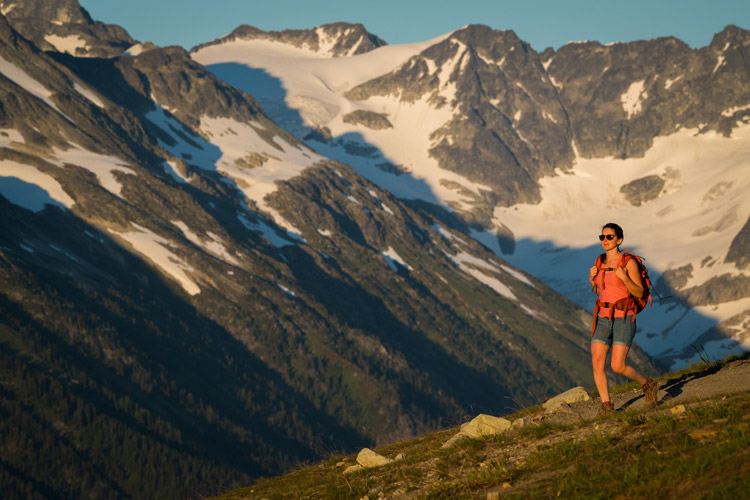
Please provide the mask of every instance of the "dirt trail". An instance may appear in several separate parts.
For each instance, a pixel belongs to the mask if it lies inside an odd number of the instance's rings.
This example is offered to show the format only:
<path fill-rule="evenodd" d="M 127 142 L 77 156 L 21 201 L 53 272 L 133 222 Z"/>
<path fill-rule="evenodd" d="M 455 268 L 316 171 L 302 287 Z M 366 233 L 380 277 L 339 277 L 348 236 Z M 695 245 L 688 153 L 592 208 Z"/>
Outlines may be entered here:
<path fill-rule="evenodd" d="M 750 392 L 750 358 L 732 362 L 726 365 L 659 381 L 660 386 L 657 397 L 657 403 L 652 411 L 657 411 L 669 408 L 676 405 L 743 392 Z M 569 408 L 557 414 L 545 415 L 546 419 L 568 423 L 572 420 L 589 420 L 596 417 L 599 407 L 599 399 L 575 404 Z M 641 389 L 634 389 L 627 392 L 611 396 L 616 412 L 632 409 L 642 409 L 646 406 Z"/>
<path fill-rule="evenodd" d="M 661 406 L 672 406 L 696 400 L 711 398 L 718 396 L 750 391 L 750 360 L 741 360 L 730 363 L 717 371 L 707 371 L 689 374 L 661 381 L 657 401 L 657 409 Z M 630 393 L 614 396 L 616 408 L 640 407 L 644 405 L 642 391 L 638 390 L 635 398 Z"/>

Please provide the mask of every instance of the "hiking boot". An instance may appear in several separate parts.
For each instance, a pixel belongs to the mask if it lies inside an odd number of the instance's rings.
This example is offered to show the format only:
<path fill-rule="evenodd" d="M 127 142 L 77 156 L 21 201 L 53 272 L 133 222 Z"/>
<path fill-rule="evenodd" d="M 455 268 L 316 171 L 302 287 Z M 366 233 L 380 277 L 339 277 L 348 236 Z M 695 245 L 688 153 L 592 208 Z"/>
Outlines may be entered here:
<path fill-rule="evenodd" d="M 642 385 L 644 396 L 646 406 L 654 406 L 657 400 L 658 382 L 653 380 L 648 376 L 646 383 Z"/>
<path fill-rule="evenodd" d="M 610 415 L 614 412 L 614 408 L 612 402 L 610 401 L 606 401 L 608 402 L 602 402 L 597 416 L 600 417 L 605 417 Z"/>

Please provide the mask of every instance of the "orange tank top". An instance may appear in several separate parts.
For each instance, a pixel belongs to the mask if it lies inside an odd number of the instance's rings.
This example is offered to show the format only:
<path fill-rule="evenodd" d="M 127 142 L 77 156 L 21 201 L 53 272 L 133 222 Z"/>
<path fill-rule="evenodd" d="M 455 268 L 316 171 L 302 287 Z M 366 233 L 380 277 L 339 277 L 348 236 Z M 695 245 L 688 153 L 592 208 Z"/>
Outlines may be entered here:
<path fill-rule="evenodd" d="M 599 317 L 610 317 L 610 307 L 605 307 L 605 303 L 613 303 L 629 297 L 630 293 L 623 281 L 616 276 L 614 270 L 615 266 L 602 266 L 594 281 L 599 291 L 599 300 L 602 305 L 598 313 Z M 613 318 L 621 318 L 625 317 L 625 311 L 619 309 L 615 309 Z M 622 254 L 617 264 L 619 267 L 622 262 L 623 256 Z"/>

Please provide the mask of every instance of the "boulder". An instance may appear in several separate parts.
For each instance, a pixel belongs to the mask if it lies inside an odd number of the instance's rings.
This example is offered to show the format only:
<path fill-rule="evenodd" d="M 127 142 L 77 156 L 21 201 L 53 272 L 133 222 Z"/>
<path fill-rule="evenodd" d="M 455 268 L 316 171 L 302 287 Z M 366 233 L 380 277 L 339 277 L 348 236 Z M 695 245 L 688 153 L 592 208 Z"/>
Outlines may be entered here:
<path fill-rule="evenodd" d="M 348 474 L 356 472 L 364 469 L 364 467 L 363 466 L 359 464 L 355 464 L 346 468 L 343 472 L 344 474 Z"/>
<path fill-rule="evenodd" d="M 365 449 L 361 450 L 356 459 L 358 464 L 365 468 L 369 468 L 383 466 L 394 461 L 377 453 L 368 448 L 363 448 Z"/>
<path fill-rule="evenodd" d="M 548 400 L 542 405 L 546 410 L 552 410 L 563 409 L 570 405 L 578 402 L 587 401 L 591 399 L 590 395 L 584 388 L 579 386 L 571 389 Z"/>
<path fill-rule="evenodd" d="M 462 425 L 460 433 L 472 438 L 478 438 L 484 436 L 501 434 L 508 430 L 512 425 L 510 421 L 504 418 L 484 414 L 480 414 L 471 421 Z"/>
<path fill-rule="evenodd" d="M 461 432 L 459 432 L 441 446 L 441 448 L 449 448 L 457 445 L 466 440 L 470 439 L 469 437 Z"/>
<path fill-rule="evenodd" d="M 512 428 L 517 429 L 525 427 L 530 425 L 534 423 L 535 422 L 533 418 L 529 416 L 525 416 L 517 419 L 512 422 Z"/>

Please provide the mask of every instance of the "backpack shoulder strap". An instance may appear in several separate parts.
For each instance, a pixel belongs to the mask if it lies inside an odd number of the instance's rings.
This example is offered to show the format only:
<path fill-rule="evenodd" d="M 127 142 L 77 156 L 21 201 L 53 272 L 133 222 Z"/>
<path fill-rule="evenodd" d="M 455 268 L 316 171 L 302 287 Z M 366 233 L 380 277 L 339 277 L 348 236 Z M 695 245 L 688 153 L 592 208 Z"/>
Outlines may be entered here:
<path fill-rule="evenodd" d="M 621 250 L 622 255 L 621 264 L 624 268 L 631 259 L 635 259 L 636 263 L 641 267 L 642 265 L 641 258 L 634 253 L 630 250 L 626 249 Z"/>
<path fill-rule="evenodd" d="M 600 269 L 602 265 L 602 263 L 605 259 L 606 255 L 607 254 L 603 253 L 599 256 L 598 256 L 595 262 L 595 266 Z"/>

